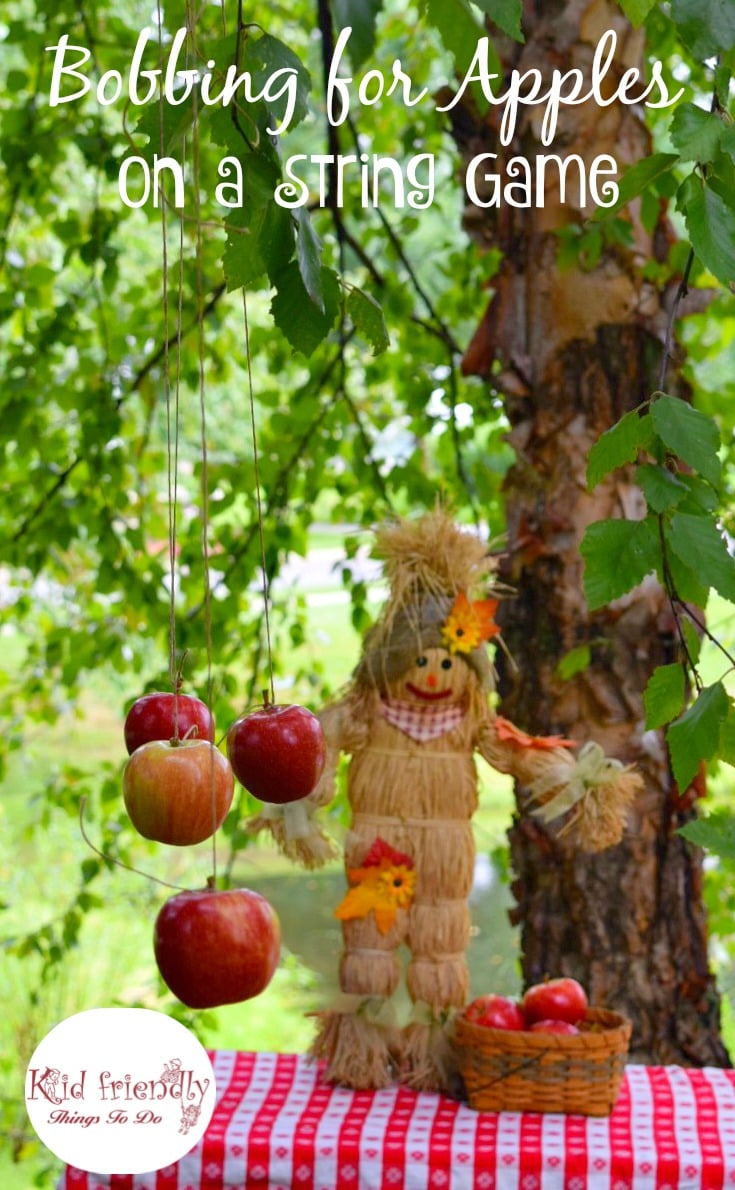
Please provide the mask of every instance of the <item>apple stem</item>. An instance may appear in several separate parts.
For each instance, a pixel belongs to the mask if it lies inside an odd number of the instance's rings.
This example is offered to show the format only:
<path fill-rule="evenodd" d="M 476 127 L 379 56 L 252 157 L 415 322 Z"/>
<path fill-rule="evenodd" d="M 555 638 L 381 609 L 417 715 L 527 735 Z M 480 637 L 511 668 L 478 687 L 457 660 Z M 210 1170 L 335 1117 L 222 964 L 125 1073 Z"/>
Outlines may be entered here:
<path fill-rule="evenodd" d="M 266 709 L 271 705 L 271 698 L 270 693 L 268 689 L 264 689 L 262 692 L 263 704 Z"/>
<path fill-rule="evenodd" d="M 207 877 L 206 886 L 208 891 L 216 891 L 216 878 L 213 874 Z"/>

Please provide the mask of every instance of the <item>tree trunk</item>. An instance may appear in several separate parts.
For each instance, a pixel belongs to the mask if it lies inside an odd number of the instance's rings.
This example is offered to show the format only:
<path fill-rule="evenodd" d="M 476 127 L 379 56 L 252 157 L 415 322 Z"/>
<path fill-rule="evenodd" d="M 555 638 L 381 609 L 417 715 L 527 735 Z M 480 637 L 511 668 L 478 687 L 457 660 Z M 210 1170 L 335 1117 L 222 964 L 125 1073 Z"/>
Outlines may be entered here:
<path fill-rule="evenodd" d="M 574 850 L 520 813 L 509 831 L 525 983 L 564 973 L 580 979 L 594 1001 L 625 1012 L 634 1022 L 631 1060 L 656 1063 L 730 1065 L 719 1034 L 719 1000 L 708 965 L 701 854 L 675 832 L 692 814 L 696 790 L 676 791 L 661 734 L 643 731 L 642 692 L 653 667 L 675 658 L 674 622 L 662 591 L 653 578 L 602 612 L 590 614 L 583 596 L 580 542 L 588 523 L 610 516 L 641 516 L 643 500 L 629 477 L 617 475 L 590 495 L 585 478 L 587 452 L 600 433 L 655 392 L 671 294 L 658 292 L 642 276 L 642 265 L 665 254 L 671 238 L 664 212 L 652 234 L 632 215 L 632 243 L 606 242 L 593 266 L 559 266 L 559 231 L 592 213 L 593 206 L 547 188 L 543 207 L 468 207 L 465 223 L 480 245 L 501 247 L 504 255 L 490 304 L 464 359 L 465 371 L 486 376 L 504 395 L 516 458 L 505 485 L 509 541 L 505 575 L 517 593 L 505 606 L 504 635 L 518 670 L 501 663 L 502 713 L 529 730 L 597 740 L 610 755 L 638 764 L 647 782 L 621 844 L 593 858 Z M 512 146 L 498 144 L 499 108 L 482 118 L 465 99 L 452 113 L 455 136 L 467 160 L 479 152 L 497 152 L 499 173 L 510 156 L 576 152 L 588 164 L 601 153 L 611 153 L 621 169 L 651 152 L 649 136 L 634 108 L 622 104 L 562 106 L 555 143 L 545 148 L 538 139 L 539 115 L 525 107 Z M 607 81 L 611 94 L 625 68 L 642 65 L 642 39 L 607 0 L 526 1 L 524 46 L 493 39 L 504 53 L 506 69 L 538 67 L 544 79 L 578 65 L 588 80 L 594 48 L 607 28 L 618 32 L 617 53 Z M 580 645 L 590 646 L 590 665 L 566 681 L 558 675 L 559 659 Z"/>

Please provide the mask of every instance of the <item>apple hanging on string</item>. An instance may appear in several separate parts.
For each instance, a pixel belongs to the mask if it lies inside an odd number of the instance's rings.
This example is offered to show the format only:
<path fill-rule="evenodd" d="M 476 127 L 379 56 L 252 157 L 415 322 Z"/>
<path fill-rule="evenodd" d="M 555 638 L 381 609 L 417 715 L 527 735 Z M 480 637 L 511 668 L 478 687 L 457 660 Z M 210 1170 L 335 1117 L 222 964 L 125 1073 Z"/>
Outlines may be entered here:
<path fill-rule="evenodd" d="M 140 746 L 153 740 L 188 739 L 194 737 L 214 743 L 214 723 L 212 714 L 206 704 L 195 696 L 178 693 L 156 691 L 138 698 L 128 711 L 124 726 L 124 736 L 127 750 L 130 755 Z"/>
<path fill-rule="evenodd" d="M 176 846 L 193 845 L 211 837 L 221 825 L 231 805 L 234 793 L 234 776 L 228 759 L 209 741 L 201 739 L 179 740 L 156 740 L 143 744 L 134 751 L 127 762 L 123 775 L 123 793 L 126 809 L 134 826 L 144 838 Z"/>
<path fill-rule="evenodd" d="M 316 788 L 324 767 L 326 750 L 322 727 L 317 716 L 299 704 L 271 704 L 266 695 L 263 707 L 236 720 L 227 733 L 227 753 L 235 775 L 244 788 L 261 801 L 274 804 L 286 804 L 305 798 Z"/>
<path fill-rule="evenodd" d="M 161 976 L 172 993 L 189 1008 L 206 1009 L 250 999 L 263 992 L 270 982 L 277 967 L 280 951 L 280 924 L 274 909 L 263 896 L 247 889 L 219 890 L 209 887 L 204 890 L 182 892 L 169 899 L 158 912 L 154 932 L 154 954 Z"/>

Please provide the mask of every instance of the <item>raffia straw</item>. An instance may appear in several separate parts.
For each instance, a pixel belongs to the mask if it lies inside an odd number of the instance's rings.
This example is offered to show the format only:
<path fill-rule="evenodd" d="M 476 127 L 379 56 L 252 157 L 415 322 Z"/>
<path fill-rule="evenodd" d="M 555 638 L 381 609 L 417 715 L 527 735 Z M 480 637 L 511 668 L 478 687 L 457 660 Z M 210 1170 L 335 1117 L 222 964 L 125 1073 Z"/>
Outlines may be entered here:
<path fill-rule="evenodd" d="M 392 1084 L 394 1072 L 391 1059 L 391 1050 L 397 1046 L 397 1034 L 395 1030 L 385 1029 L 370 1023 L 359 1013 L 330 1013 L 321 1014 L 319 1029 L 310 1050 L 311 1056 L 326 1060 L 325 1080 L 358 1089 L 380 1089 Z"/>

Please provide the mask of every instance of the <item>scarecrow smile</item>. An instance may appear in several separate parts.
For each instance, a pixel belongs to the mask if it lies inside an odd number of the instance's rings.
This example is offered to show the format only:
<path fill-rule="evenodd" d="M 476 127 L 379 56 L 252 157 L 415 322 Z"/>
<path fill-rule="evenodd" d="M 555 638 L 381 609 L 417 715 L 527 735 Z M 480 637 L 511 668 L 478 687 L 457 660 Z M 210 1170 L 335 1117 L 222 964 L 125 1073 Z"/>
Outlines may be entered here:
<path fill-rule="evenodd" d="M 405 682 L 406 689 L 414 696 L 427 701 L 438 701 L 450 696 L 453 693 L 451 687 L 438 691 L 427 691 L 421 689 L 410 682 Z"/>

